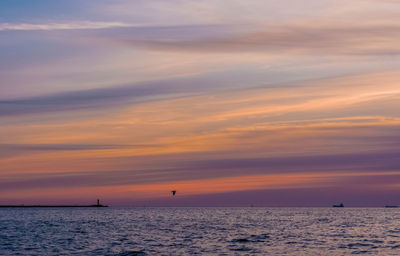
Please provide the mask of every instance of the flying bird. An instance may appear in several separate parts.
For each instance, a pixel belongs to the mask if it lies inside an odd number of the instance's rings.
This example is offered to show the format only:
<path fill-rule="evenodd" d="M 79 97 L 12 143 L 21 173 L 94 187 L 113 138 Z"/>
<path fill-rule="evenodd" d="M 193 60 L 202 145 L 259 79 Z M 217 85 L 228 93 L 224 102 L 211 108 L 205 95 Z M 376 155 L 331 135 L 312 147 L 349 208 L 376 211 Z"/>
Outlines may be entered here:
<path fill-rule="evenodd" d="M 174 197 L 177 191 L 176 190 L 172 190 L 171 192 Z"/>

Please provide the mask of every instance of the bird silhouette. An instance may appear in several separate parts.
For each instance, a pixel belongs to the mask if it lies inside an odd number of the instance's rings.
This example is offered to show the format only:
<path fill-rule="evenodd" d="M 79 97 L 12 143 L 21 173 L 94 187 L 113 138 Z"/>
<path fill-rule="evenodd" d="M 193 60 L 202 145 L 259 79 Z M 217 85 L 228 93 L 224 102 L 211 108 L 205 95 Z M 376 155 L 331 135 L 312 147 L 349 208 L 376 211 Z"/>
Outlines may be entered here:
<path fill-rule="evenodd" d="M 172 190 L 171 192 L 174 197 L 177 191 L 176 190 Z"/>

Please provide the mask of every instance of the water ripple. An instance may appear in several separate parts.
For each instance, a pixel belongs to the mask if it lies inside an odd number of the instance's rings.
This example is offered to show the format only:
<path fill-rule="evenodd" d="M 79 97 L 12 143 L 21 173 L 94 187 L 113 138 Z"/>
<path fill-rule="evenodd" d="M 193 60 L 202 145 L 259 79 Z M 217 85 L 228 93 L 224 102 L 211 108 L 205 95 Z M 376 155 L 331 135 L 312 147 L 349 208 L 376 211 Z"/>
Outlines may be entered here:
<path fill-rule="evenodd" d="M 97 209 L 38 209 L 0 209 L 0 255 L 173 255 L 300 255 L 330 255 L 350 255 L 354 254 L 371 255 L 400 255 L 400 229 L 398 225 L 400 218 L 400 210 L 388 211 L 384 209 L 359 209 L 299 208 L 119 208 Z"/>

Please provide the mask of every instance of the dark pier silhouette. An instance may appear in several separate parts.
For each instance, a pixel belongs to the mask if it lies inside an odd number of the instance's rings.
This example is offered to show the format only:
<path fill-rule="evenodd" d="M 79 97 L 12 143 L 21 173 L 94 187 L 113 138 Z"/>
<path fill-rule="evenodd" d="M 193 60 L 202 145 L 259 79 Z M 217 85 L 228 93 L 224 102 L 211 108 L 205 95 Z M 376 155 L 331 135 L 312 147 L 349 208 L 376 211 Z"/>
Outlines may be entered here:
<path fill-rule="evenodd" d="M 108 205 L 104 205 L 100 204 L 100 200 L 98 198 L 97 200 L 97 204 L 89 205 L 0 205 L 0 208 L 72 208 L 97 207 L 108 207 Z"/>

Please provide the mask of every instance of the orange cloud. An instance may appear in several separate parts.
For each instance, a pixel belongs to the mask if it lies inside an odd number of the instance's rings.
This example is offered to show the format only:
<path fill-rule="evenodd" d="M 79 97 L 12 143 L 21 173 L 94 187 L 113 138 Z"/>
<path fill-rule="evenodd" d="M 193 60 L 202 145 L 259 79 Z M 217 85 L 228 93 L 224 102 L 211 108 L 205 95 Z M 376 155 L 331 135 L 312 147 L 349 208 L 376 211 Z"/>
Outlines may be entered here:
<path fill-rule="evenodd" d="M 20 201 L 24 199 L 29 200 L 33 198 L 50 199 L 55 199 L 60 200 L 59 202 L 75 200 L 88 200 L 99 197 L 106 199 L 121 198 L 129 198 L 134 202 L 138 200 L 164 198 L 171 197 L 170 190 L 178 190 L 177 196 L 187 196 L 194 195 L 223 193 L 239 191 L 256 190 L 284 189 L 303 188 L 334 187 L 336 183 L 352 177 L 381 177 L 400 174 L 396 171 L 388 172 L 363 172 L 353 173 L 349 172 L 331 173 L 308 173 L 286 174 L 255 175 L 247 176 L 230 177 L 172 182 L 141 185 L 101 186 L 70 188 L 66 190 L 63 188 L 45 188 L 29 189 L 29 193 L 27 196 L 27 190 L 20 188 L 13 190 L 2 192 L 0 200 L 10 199 Z"/>

